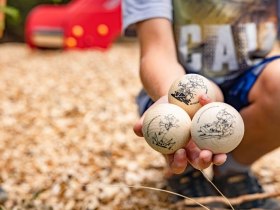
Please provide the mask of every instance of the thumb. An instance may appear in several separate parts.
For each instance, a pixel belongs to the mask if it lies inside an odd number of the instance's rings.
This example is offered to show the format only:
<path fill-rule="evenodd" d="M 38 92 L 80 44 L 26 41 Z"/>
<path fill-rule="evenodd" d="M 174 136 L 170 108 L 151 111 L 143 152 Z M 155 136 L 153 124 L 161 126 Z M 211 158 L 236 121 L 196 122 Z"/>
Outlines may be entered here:
<path fill-rule="evenodd" d="M 168 96 L 166 95 L 161 97 L 158 100 L 150 106 L 148 110 L 147 109 L 138 121 L 137 121 L 133 127 L 134 133 L 140 137 L 143 137 L 142 128 L 145 115 L 147 111 L 158 104 L 164 103 L 168 103 Z"/>

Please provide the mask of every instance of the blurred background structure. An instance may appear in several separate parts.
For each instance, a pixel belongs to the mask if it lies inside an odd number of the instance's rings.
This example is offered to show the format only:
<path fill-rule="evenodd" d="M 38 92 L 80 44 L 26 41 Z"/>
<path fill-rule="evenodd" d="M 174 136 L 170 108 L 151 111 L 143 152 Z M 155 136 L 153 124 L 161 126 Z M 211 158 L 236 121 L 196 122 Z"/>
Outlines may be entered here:
<path fill-rule="evenodd" d="M 86 48 L 100 48 L 105 49 L 109 47 L 121 34 L 122 21 L 121 20 L 121 0 L 73 0 L 66 4 L 58 6 L 59 5 L 47 5 L 39 6 L 32 10 L 28 16 L 25 26 L 25 40 L 30 47 L 37 48 L 61 48 L 66 49 L 77 48 L 81 49 Z"/>
<path fill-rule="evenodd" d="M 99 48 L 106 49 L 115 41 L 120 37 L 122 24 L 121 15 L 121 0 L 42 0 L 44 1 L 34 0 L 26 2 L 10 0 L 7 4 L 4 0 L 1 0 L 2 14 L 0 18 L 1 23 L 0 28 L 3 33 L 4 26 L 4 14 L 6 15 L 7 23 L 2 42 L 8 42 L 15 41 L 26 42 L 31 48 L 45 48 L 49 49 L 53 48 L 58 49 L 81 48 Z"/>

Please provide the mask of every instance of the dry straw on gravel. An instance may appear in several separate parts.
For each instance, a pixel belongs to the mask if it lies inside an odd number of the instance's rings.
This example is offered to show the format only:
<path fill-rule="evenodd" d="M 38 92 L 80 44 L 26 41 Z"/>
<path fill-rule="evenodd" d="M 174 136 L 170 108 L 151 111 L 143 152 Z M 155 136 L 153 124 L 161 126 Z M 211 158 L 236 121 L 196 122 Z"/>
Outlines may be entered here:
<path fill-rule="evenodd" d="M 135 97 L 141 87 L 137 71 L 139 54 L 137 43 L 117 43 L 109 50 L 105 52 L 91 50 L 85 51 L 32 51 L 24 45 L 6 44 L 0 45 L 0 176 L 1 186 L 9 193 L 8 200 L 4 206 L 8 209 L 53 209 L 57 210 L 86 209 L 170 209 L 164 193 L 125 187 L 125 185 L 142 185 L 161 188 L 164 184 L 164 161 L 161 155 L 151 150 L 143 140 L 135 136 L 132 127 L 137 118 L 137 109 L 135 103 Z M 275 151 L 268 159 L 262 160 L 255 168 L 268 190 L 279 189 L 280 175 L 279 152 Z M 275 161 L 272 169 L 271 161 Z"/>

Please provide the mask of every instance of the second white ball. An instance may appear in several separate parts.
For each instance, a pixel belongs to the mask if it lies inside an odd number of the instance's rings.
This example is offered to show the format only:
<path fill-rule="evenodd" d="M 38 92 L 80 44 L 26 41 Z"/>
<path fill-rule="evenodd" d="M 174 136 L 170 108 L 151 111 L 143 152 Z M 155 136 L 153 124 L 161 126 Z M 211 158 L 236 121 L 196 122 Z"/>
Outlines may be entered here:
<path fill-rule="evenodd" d="M 191 120 L 189 116 L 183 109 L 176 105 L 168 103 L 164 103 L 155 106 L 149 109 L 145 115 L 142 129 L 144 137 L 148 144 L 155 150 L 163 154 L 171 154 L 178 150 L 186 145 L 190 138 L 190 132 Z"/>

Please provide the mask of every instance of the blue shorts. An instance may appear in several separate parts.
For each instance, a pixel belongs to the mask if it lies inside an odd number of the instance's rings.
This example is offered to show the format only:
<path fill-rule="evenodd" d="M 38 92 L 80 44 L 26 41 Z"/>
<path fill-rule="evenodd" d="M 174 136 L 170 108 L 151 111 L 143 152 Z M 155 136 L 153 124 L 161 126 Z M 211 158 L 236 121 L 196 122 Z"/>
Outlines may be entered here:
<path fill-rule="evenodd" d="M 229 104 L 238 110 L 238 111 L 250 104 L 248 99 L 248 95 L 255 82 L 266 66 L 267 64 L 277 59 L 280 59 L 280 54 L 279 56 L 275 56 L 263 59 L 261 62 L 251 67 L 242 73 L 240 76 L 221 85 L 219 85 L 222 91 L 224 96 L 225 102 Z M 138 107 L 138 111 L 140 116 L 154 103 L 144 90 L 141 90 L 136 100 Z"/>

